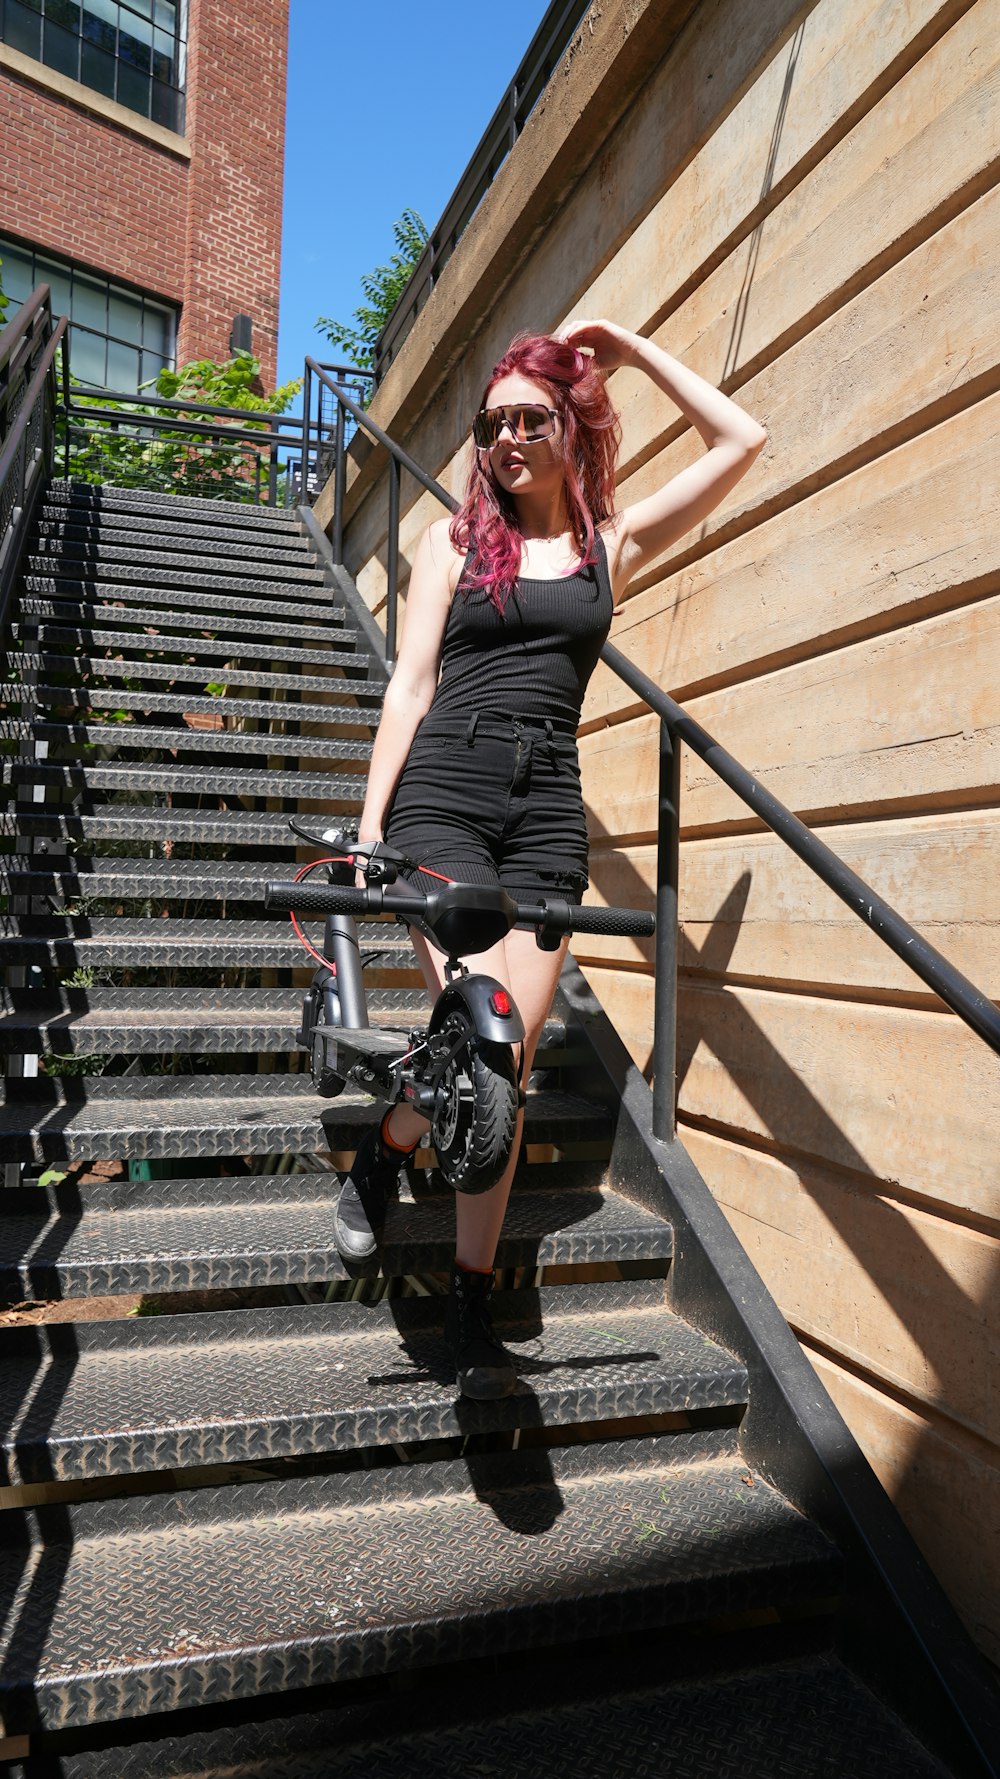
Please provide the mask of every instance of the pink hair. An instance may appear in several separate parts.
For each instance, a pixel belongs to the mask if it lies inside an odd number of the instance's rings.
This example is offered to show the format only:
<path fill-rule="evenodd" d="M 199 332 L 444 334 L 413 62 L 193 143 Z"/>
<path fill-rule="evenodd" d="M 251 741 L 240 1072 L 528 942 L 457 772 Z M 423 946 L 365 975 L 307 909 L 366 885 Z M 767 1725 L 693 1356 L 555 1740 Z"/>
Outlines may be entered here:
<path fill-rule="evenodd" d="M 524 333 L 517 335 L 491 372 L 480 406 L 486 406 L 492 388 L 506 376 L 519 374 L 546 391 L 563 424 L 561 443 L 570 526 L 582 566 L 593 559 L 595 527 L 614 512 L 615 466 L 621 438 L 620 422 L 606 390 L 604 378 L 591 357 L 552 336 Z M 450 524 L 450 536 L 455 548 L 473 554 L 462 584 L 465 591 L 481 586 L 502 615 L 521 568 L 522 542 L 514 501 L 493 479 L 486 454 L 474 449 L 464 502 Z"/>

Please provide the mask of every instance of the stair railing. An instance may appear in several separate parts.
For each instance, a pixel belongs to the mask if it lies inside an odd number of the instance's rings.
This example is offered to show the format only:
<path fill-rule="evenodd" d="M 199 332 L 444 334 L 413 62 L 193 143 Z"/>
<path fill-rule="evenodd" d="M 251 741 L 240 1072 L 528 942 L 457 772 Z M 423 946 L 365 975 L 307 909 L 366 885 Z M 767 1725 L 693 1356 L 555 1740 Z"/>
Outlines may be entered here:
<path fill-rule="evenodd" d="M 660 719 L 658 799 L 652 1127 L 655 1137 L 670 1142 L 676 1135 L 676 1060 L 681 743 L 685 743 L 864 923 L 996 1053 L 1000 1056 L 1000 1011 L 990 999 L 785 806 L 662 689 L 609 643 L 600 658 Z M 339 438 L 344 430 L 338 418 L 344 409 L 389 455 L 385 658 L 388 672 L 395 662 L 399 544 L 399 482 L 403 467 L 452 513 L 460 504 L 371 419 L 313 360 L 306 363 L 337 399 Z M 332 561 L 342 567 L 347 452 L 341 445 L 336 456 L 332 537 Z"/>
<path fill-rule="evenodd" d="M 58 399 L 56 361 L 65 338 L 67 323 L 63 317 L 54 326 L 49 286 L 41 284 L 0 333 L 0 636 L 5 636 L 10 597 L 39 496 L 51 473 L 55 416 Z"/>

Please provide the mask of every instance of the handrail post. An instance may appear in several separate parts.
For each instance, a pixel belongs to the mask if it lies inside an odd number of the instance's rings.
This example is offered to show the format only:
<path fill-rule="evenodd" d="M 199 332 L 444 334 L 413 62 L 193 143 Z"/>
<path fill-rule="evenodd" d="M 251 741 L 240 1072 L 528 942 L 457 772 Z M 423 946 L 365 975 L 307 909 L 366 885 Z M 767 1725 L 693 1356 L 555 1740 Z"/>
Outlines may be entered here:
<path fill-rule="evenodd" d="M 400 466 L 396 458 L 390 454 L 389 463 L 386 619 L 386 663 L 390 674 L 395 664 L 396 654 L 397 600 L 399 541 Z"/>
<path fill-rule="evenodd" d="M 310 443 L 312 375 L 308 360 L 304 368 L 303 389 L 303 419 L 300 482 L 300 504 L 307 506 L 311 505 L 309 490 L 309 459 Z"/>
<path fill-rule="evenodd" d="M 675 1134 L 678 918 L 680 765 L 680 740 L 673 735 L 667 721 L 661 717 L 659 739 L 657 873 L 652 1127 L 654 1136 L 663 1141 L 673 1141 Z"/>
<path fill-rule="evenodd" d="M 277 502 L 279 464 L 278 459 L 278 448 L 280 441 L 280 430 L 276 418 L 272 418 L 269 424 L 271 436 L 268 453 L 268 498 L 267 503 L 270 508 L 276 508 Z"/>
<path fill-rule="evenodd" d="M 332 541 L 333 559 L 338 565 L 343 563 L 343 523 L 346 486 L 345 409 L 338 393 L 336 402 L 334 483 L 334 515 Z"/>

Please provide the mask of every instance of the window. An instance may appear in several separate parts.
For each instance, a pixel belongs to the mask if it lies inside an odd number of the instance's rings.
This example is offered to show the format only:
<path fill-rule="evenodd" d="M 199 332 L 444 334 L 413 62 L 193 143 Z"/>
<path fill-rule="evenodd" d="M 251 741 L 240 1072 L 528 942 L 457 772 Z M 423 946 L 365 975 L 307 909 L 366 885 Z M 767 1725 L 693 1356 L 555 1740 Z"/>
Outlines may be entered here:
<path fill-rule="evenodd" d="M 0 238 L 0 276 L 5 294 L 10 298 L 8 321 L 37 284 L 45 282 L 51 287 L 53 313 L 70 317 L 70 371 L 79 382 L 131 394 L 153 380 L 162 367 L 175 365 L 177 311 L 173 307 L 26 246 Z"/>
<path fill-rule="evenodd" d="M 0 0 L 0 40 L 178 134 L 183 131 L 186 41 L 186 0 Z"/>

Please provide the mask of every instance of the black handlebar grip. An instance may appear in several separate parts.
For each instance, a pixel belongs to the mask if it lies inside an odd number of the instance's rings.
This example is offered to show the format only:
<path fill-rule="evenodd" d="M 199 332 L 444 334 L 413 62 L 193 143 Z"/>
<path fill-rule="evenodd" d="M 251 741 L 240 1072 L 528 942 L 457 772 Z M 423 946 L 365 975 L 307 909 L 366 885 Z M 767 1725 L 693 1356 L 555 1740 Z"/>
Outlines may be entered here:
<path fill-rule="evenodd" d="M 374 911 L 381 907 L 381 892 L 303 880 L 302 882 L 284 881 L 267 883 L 264 892 L 264 903 L 267 908 L 279 911 L 311 912 L 325 915 L 334 913 L 361 915 Z"/>
<path fill-rule="evenodd" d="M 641 938 L 650 937 L 655 931 L 655 918 L 653 914 L 623 908 L 585 906 L 574 908 L 571 915 L 571 928 L 572 932 Z"/>

